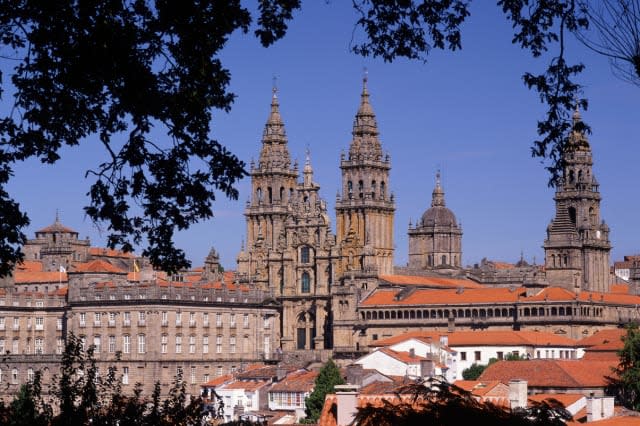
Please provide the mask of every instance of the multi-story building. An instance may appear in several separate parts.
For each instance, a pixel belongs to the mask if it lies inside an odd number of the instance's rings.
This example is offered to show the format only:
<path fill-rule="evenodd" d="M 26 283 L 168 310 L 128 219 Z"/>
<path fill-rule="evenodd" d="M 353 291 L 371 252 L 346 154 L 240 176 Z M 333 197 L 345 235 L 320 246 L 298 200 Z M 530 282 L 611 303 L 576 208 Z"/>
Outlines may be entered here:
<path fill-rule="evenodd" d="M 115 362 L 129 385 L 139 381 L 149 388 L 156 379 L 167 385 L 179 371 L 195 394 L 197 385 L 243 367 L 244 363 L 290 356 L 298 360 L 356 355 L 373 347 L 378 340 L 413 330 L 447 331 L 481 329 L 514 330 L 541 330 L 576 339 L 638 318 L 640 266 L 631 267 L 629 285 L 611 285 L 609 227 L 600 219 L 600 189 L 592 171 L 591 145 L 576 124 L 568 140 L 563 177 L 555 193 L 556 215 L 546 231 L 544 267 L 522 261 L 509 267 L 488 261 L 474 268 L 462 267 L 462 229 L 452 209 L 446 206 L 443 187 L 438 173 L 430 205 L 417 224 L 409 226 L 409 265 L 393 267 L 395 203 L 390 182 L 391 160 L 383 151 L 365 77 L 348 152 L 340 157 L 341 184 L 336 201 L 336 229 L 333 233 L 327 207 L 314 176 L 308 151 L 301 174 L 291 155 L 276 90 L 272 94 L 270 111 L 263 133 L 258 163 L 250 162 L 251 194 L 245 210 L 247 235 L 237 258 L 237 272 L 221 272 L 217 254 L 212 250 L 202 269 L 170 276 L 154 271 L 145 259 L 93 247 L 58 220 L 40 231 L 24 246 L 27 260 L 0 284 L 0 351 L 8 354 L 0 368 L 0 381 L 11 381 L 9 391 L 43 365 L 53 372 L 67 335 L 73 333 L 95 347 L 101 369 Z M 580 122 L 578 111 L 573 121 Z"/>

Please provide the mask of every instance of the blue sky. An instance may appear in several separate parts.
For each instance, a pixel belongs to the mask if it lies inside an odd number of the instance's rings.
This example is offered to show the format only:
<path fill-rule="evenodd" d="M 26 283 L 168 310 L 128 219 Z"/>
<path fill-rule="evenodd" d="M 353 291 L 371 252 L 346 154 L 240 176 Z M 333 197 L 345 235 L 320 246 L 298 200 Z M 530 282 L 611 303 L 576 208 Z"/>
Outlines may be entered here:
<path fill-rule="evenodd" d="M 553 190 L 546 186 L 548 177 L 540 160 L 530 157 L 530 146 L 535 137 L 536 121 L 544 115 L 544 104 L 521 83 L 524 71 L 543 72 L 549 57 L 533 60 L 528 53 L 511 44 L 512 30 L 496 5 L 476 1 L 463 31 L 463 50 L 454 53 L 434 51 L 427 62 L 400 60 L 390 64 L 374 59 L 358 57 L 348 51 L 356 18 L 349 1 L 335 0 L 330 2 L 304 1 L 303 12 L 297 13 L 284 40 L 265 50 L 252 35 L 235 34 L 221 57 L 232 76 L 230 89 L 238 96 L 230 113 L 215 112 L 212 135 L 247 163 L 259 154 L 262 129 L 268 115 L 273 75 L 277 76 L 282 117 L 285 122 L 291 155 L 303 163 L 306 146 L 310 148 L 315 181 L 321 185 L 321 194 L 328 201 L 333 225 L 335 197 L 340 184 L 339 158 L 341 150 L 348 150 L 353 120 L 358 105 L 364 67 L 368 69 L 371 101 L 377 116 L 383 147 L 392 156 L 390 187 L 396 198 L 395 235 L 395 263 L 402 266 L 407 260 L 407 227 L 410 219 L 414 221 L 429 207 L 436 169 L 441 168 L 447 203 L 463 226 L 463 263 L 474 264 L 484 257 L 515 262 L 523 251 L 526 260 L 542 262 L 545 230 L 554 213 Z M 638 222 L 640 176 L 636 164 L 640 154 L 638 123 L 640 116 L 640 88 L 613 78 L 606 59 L 595 55 L 573 41 L 569 47 L 569 59 L 581 61 L 588 67 L 579 80 L 591 105 L 583 117 L 593 130 L 590 140 L 594 155 L 594 172 L 602 187 L 602 216 L 611 228 L 612 260 L 640 251 L 640 229 Z M 98 145 L 89 141 L 84 147 L 65 150 L 62 160 L 50 167 L 33 160 L 20 165 L 9 189 L 32 219 L 28 235 L 52 222 L 58 207 L 64 224 L 91 238 L 93 245 L 104 245 L 106 234 L 85 217 L 82 209 L 90 182 L 84 179 L 85 170 L 98 164 L 105 154 Z M 248 178 L 239 184 L 239 201 L 224 200 L 221 194 L 215 205 L 215 218 L 178 235 L 175 242 L 186 251 L 193 262 L 200 265 L 212 245 L 220 252 L 224 267 L 232 269 L 246 231 L 243 213 L 251 184 Z"/>

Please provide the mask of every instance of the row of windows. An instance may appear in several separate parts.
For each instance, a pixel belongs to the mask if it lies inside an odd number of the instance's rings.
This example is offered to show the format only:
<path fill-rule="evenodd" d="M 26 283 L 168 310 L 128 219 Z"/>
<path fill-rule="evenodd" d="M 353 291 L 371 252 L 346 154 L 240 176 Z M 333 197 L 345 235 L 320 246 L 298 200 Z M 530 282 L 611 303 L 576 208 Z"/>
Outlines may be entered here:
<path fill-rule="evenodd" d="M 558 358 L 563 359 L 575 359 L 577 353 L 573 350 L 565 350 L 545 349 L 545 350 L 536 350 L 536 358 L 549 358 L 554 359 Z M 487 359 L 483 360 L 481 351 L 473 351 L 473 359 L 475 362 L 490 361 Z M 458 353 L 461 361 L 467 361 L 468 359 L 467 352 L 462 351 Z M 496 359 L 501 360 L 505 359 L 505 353 L 502 351 L 496 351 Z M 515 357 L 520 357 L 520 354 L 518 350 L 509 352 L 509 354 Z"/>
<path fill-rule="evenodd" d="M 379 193 L 378 192 L 377 184 L 375 180 L 371 181 L 370 190 L 371 198 L 375 200 L 378 195 L 380 199 L 384 199 L 386 195 L 386 187 L 384 181 L 380 182 Z M 363 199 L 365 194 L 364 187 L 364 181 L 359 179 L 358 184 L 358 198 Z M 353 182 L 348 180 L 347 185 L 348 198 L 351 199 L 353 198 Z"/>
<path fill-rule="evenodd" d="M 203 296 L 202 299 L 205 302 L 213 301 L 214 300 L 217 302 L 222 302 L 224 297 L 220 296 L 216 296 L 211 298 L 208 296 Z M 147 294 L 145 293 L 141 292 L 137 294 L 137 299 L 143 300 L 147 300 Z M 183 296 L 181 293 L 177 293 L 173 296 L 172 300 L 182 300 Z M 113 292 L 109 292 L 108 296 L 108 300 L 117 300 L 116 294 L 113 294 Z M 94 294 L 93 300 L 99 301 L 103 299 L 102 294 Z M 122 298 L 125 300 L 131 300 L 133 299 L 131 294 L 125 293 Z M 166 293 L 161 293 L 161 300 L 168 300 L 170 296 Z M 236 297 L 230 297 L 224 301 L 231 303 L 236 303 Z M 197 296 L 193 294 L 189 296 L 188 300 L 195 301 Z M 82 301 L 87 301 L 87 295 L 81 295 L 79 299 Z M 248 303 L 249 298 L 240 298 L 244 303 Z"/>
<path fill-rule="evenodd" d="M 227 321 L 223 323 L 224 317 L 223 313 L 215 313 L 215 327 L 221 327 L 226 323 L 232 328 L 237 326 L 237 321 L 241 319 L 243 328 L 249 328 L 250 324 L 250 314 L 238 315 L 234 313 L 228 314 Z M 95 312 L 92 316 L 94 327 L 102 326 L 104 322 L 109 326 L 115 326 L 118 313 L 114 312 L 105 313 Z M 188 326 L 193 327 L 198 326 L 198 317 L 197 313 L 193 312 L 188 313 L 176 312 L 174 324 L 179 327 L 186 323 L 183 320 L 187 321 Z M 139 311 L 133 315 L 136 319 L 138 327 L 147 325 L 147 313 L 144 311 Z M 130 326 L 132 321 L 132 312 L 122 312 L 122 326 Z M 89 315 L 84 311 L 79 314 L 79 327 L 86 327 Z M 202 326 L 207 327 L 210 325 L 210 314 L 203 311 L 201 319 Z M 166 310 L 161 313 L 161 326 L 169 326 L 169 314 Z M 268 317 L 264 317 L 264 327 L 268 328 L 270 323 Z"/>
<path fill-rule="evenodd" d="M 470 308 L 466 309 L 439 309 L 417 310 L 390 310 L 361 312 L 361 320 L 367 320 L 408 319 L 437 319 L 460 318 L 472 318 L 513 317 L 515 313 L 515 308 Z M 557 307 L 528 307 L 519 309 L 519 314 L 526 317 L 533 316 L 570 316 L 574 314 L 574 309 L 570 306 L 565 306 Z M 581 310 L 582 315 L 594 315 L 599 316 L 603 313 L 602 308 L 592 307 L 582 307 Z"/>
<path fill-rule="evenodd" d="M 45 354 L 46 352 L 43 337 L 36 337 L 35 339 L 29 338 L 24 339 L 24 343 L 20 345 L 21 339 L 17 337 L 10 340 L 0 337 L 0 354 L 10 353 L 14 354 L 18 354 L 22 353 L 27 354 Z M 64 347 L 64 339 L 60 337 L 56 339 L 56 354 L 62 354 Z"/>
<path fill-rule="evenodd" d="M 272 187 L 267 187 L 267 203 L 272 204 L 274 200 L 273 191 Z M 259 204 L 264 201 L 263 196 L 263 190 L 259 186 L 256 190 L 256 198 Z M 279 200 L 284 203 L 285 200 L 285 187 L 280 187 L 279 192 Z M 293 196 L 294 191 L 293 188 L 289 188 L 289 198 L 290 200 Z"/>
<path fill-rule="evenodd" d="M 13 317 L 11 324 L 11 329 L 16 330 L 20 330 L 21 322 L 24 323 L 27 329 L 44 330 L 44 323 L 45 325 L 44 317 L 36 317 L 34 318 L 30 317 Z M 7 322 L 5 317 L 0 317 L 0 330 L 7 330 Z M 62 318 L 57 318 L 56 325 L 56 330 L 62 330 L 63 326 L 63 322 Z"/>
<path fill-rule="evenodd" d="M 121 353 L 128 354 L 135 350 L 139 354 L 143 354 L 147 352 L 147 342 L 146 335 L 142 334 L 138 334 L 134 342 L 131 335 L 126 334 L 122 336 L 121 345 Z M 195 354 L 197 351 L 197 335 L 192 335 L 186 336 L 176 335 L 173 340 L 175 351 L 176 354 L 185 353 Z M 238 339 L 234 334 L 228 338 L 228 353 L 237 353 L 239 348 L 242 353 L 249 353 L 250 343 L 250 337 L 246 334 L 242 339 L 242 346 L 238 348 Z M 113 335 L 107 337 L 107 353 L 115 353 L 119 350 L 117 346 L 117 337 Z M 92 342 L 94 353 L 99 354 L 103 351 L 103 341 L 101 335 L 95 335 Z M 169 348 L 169 336 L 162 333 L 160 341 L 160 352 L 167 355 Z M 206 335 L 201 337 L 201 353 L 205 354 L 209 354 L 209 336 Z M 218 334 L 215 338 L 215 353 L 219 354 L 223 352 L 223 336 Z M 270 346 L 270 336 L 264 336 L 264 349 L 267 353 Z M 87 340 L 86 336 L 79 336 L 83 350 L 86 349 Z M 137 347 L 132 347 L 133 342 L 137 343 Z M 40 342 L 40 348 L 42 351 L 42 339 Z M 4 339 L 0 341 L 4 346 Z"/>
<path fill-rule="evenodd" d="M 304 406 L 304 395 L 300 392 L 269 392 L 269 401 L 273 403 L 278 406 L 284 406 L 288 407 L 293 406 L 303 408 Z"/>

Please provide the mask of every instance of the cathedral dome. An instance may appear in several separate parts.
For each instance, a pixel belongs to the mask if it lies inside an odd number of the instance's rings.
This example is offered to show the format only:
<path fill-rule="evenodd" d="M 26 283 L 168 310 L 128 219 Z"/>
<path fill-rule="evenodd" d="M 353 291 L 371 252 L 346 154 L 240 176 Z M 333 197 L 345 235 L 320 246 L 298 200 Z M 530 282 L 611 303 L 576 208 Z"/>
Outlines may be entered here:
<path fill-rule="evenodd" d="M 425 211 L 421 219 L 421 226 L 446 226 L 457 227 L 457 221 L 453 212 L 445 206 L 444 192 L 440 182 L 440 173 L 438 172 L 436 176 L 436 184 L 432 194 L 432 200 L 431 207 Z"/>
<path fill-rule="evenodd" d="M 453 212 L 448 208 L 444 206 L 435 206 L 430 208 L 422 215 L 421 222 L 421 226 L 457 226 L 456 218 Z"/>

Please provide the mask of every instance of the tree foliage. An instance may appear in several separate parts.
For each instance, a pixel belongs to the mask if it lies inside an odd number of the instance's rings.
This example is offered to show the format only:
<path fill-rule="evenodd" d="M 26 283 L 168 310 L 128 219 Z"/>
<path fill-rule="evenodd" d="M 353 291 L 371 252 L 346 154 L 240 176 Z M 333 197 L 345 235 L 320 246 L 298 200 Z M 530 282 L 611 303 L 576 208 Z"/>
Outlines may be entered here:
<path fill-rule="evenodd" d="M 99 375 L 92 346 L 85 351 L 81 340 L 71 334 L 66 344 L 59 372 L 54 377 L 48 393 L 52 399 L 43 397 L 40 382 L 40 373 L 35 374 L 34 382 L 23 385 L 11 404 L 7 406 L 0 406 L 0 419 L 3 424 L 22 426 L 90 425 L 94 426 L 153 426 L 198 425 L 205 414 L 201 398 L 187 397 L 186 385 L 181 376 L 177 376 L 166 399 L 161 399 L 160 384 L 156 383 L 151 398 L 142 395 L 142 385 L 136 384 L 130 396 L 124 393 L 122 387 L 122 378 L 118 373 L 116 367 L 111 366 L 104 377 Z"/>
<path fill-rule="evenodd" d="M 382 406 L 374 406 L 370 404 L 358 409 L 355 423 L 362 426 L 397 426 L 421 424 L 438 425 L 487 424 L 496 425 L 563 425 L 572 416 L 558 403 L 553 401 L 537 404 L 527 409 L 512 411 L 488 402 L 481 402 L 473 397 L 471 393 L 444 381 L 432 379 L 422 384 L 410 385 L 399 390 L 396 400 L 382 400 Z"/>
<path fill-rule="evenodd" d="M 612 372 L 612 376 L 608 378 L 609 384 L 608 389 L 608 393 L 616 396 L 618 402 L 628 408 L 636 411 L 640 411 L 640 329 L 637 324 L 633 323 L 627 327 L 627 334 L 623 337 L 624 345 L 622 349 L 618 352 L 620 359 L 618 366 Z"/>
<path fill-rule="evenodd" d="M 310 423 L 316 423 L 318 420 L 322 411 L 326 395 L 334 392 L 336 385 L 340 385 L 346 383 L 341 375 L 339 368 L 331 358 L 321 369 L 318 376 L 315 381 L 313 392 L 305 400 L 305 407 L 306 419 L 303 421 Z"/>
<path fill-rule="evenodd" d="M 104 160 L 86 172 L 92 182 L 85 212 L 97 225 L 107 224 L 109 247 L 129 251 L 140 244 L 153 265 L 172 273 L 190 265 L 183 251 L 171 241 L 174 233 L 213 215 L 212 204 L 218 191 L 231 198 L 237 198 L 236 182 L 247 174 L 244 163 L 210 135 L 214 110 L 229 111 L 235 96 L 227 90 L 231 76 L 220 60 L 220 52 L 234 31 L 248 32 L 253 19 L 257 24 L 254 34 L 265 47 L 284 36 L 296 10 L 301 9 L 301 0 L 259 0 L 255 16 L 240 1 L 185 0 L 178 2 L 163 0 L 133 0 L 80 2 L 76 0 L 39 1 L 31 0 L 9 0 L 0 3 L 0 44 L 5 62 L 12 68 L 10 78 L 1 80 L 0 96 L 12 98 L 12 108 L 0 121 L 0 275 L 6 275 L 23 256 L 20 247 L 27 239 L 22 231 L 30 220 L 6 189 L 16 163 L 35 157 L 48 165 L 58 161 L 62 147 L 94 142 L 104 148 Z M 497 4 L 513 27 L 513 42 L 535 57 L 551 54 L 547 68 L 542 74 L 524 73 L 523 80 L 547 106 L 547 113 L 537 126 L 539 138 L 533 142 L 532 155 L 547 160 L 551 184 L 557 183 L 562 174 L 567 135 L 571 128 L 571 113 L 576 104 L 588 107 L 576 78 L 585 66 L 566 61 L 566 36 L 582 32 L 596 15 L 579 0 L 499 0 Z M 399 57 L 425 60 L 433 49 L 462 49 L 462 26 L 469 15 L 470 0 L 351 0 L 358 15 L 351 49 L 356 53 L 392 61 Z M 623 5 L 633 0 L 617 0 Z M 581 130 L 590 130 L 580 122 Z"/>
<path fill-rule="evenodd" d="M 462 376 L 464 380 L 477 380 L 478 378 L 484 371 L 487 367 L 487 365 L 476 364 L 474 363 L 469 367 L 463 370 L 462 372 Z"/>

